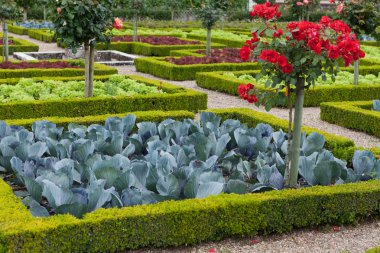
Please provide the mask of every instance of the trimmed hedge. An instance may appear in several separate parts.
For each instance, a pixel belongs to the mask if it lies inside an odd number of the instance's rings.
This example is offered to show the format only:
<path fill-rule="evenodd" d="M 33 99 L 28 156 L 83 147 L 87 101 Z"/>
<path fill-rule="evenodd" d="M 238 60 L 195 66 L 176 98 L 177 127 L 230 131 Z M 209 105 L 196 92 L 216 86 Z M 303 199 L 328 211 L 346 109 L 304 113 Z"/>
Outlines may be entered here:
<path fill-rule="evenodd" d="M 372 106 L 372 101 L 361 101 L 357 102 L 347 102 L 325 103 L 321 103 L 321 119 L 330 123 L 336 124 L 347 128 L 368 133 L 375 136 L 380 137 L 380 112 L 374 111 L 371 110 Z"/>
<path fill-rule="evenodd" d="M 252 236 L 261 233 L 284 233 L 296 228 L 310 227 L 326 224 L 336 224 L 355 223 L 358 219 L 379 214 L 380 194 L 380 180 L 351 184 L 323 187 L 319 186 L 295 190 L 285 190 L 243 195 L 227 194 L 200 199 L 193 199 L 181 201 L 169 201 L 151 205 L 146 205 L 116 209 L 100 209 L 79 219 L 69 215 L 59 215 L 46 218 L 33 218 L 27 209 L 13 193 L 9 185 L 0 179 L 0 245 L 0 252 L 117 252 L 145 247 L 161 247 L 185 245 L 190 245 L 211 240 L 220 240 L 227 237 L 237 237 Z"/>
<path fill-rule="evenodd" d="M 45 29 L 31 29 L 29 30 L 28 31 L 28 36 L 31 38 L 41 41 L 49 43 L 55 42 L 56 41 L 54 33 L 49 30 Z"/>
<path fill-rule="evenodd" d="M 212 109 L 206 110 L 217 114 L 223 118 L 223 120 L 232 118 L 239 120 L 244 123 L 248 124 L 250 127 L 254 127 L 258 124 L 262 123 L 271 125 L 274 130 L 278 130 L 282 129 L 284 131 L 288 131 L 288 120 L 281 119 L 267 113 L 264 113 L 245 108 L 230 108 L 228 109 Z M 339 136 L 327 133 L 318 129 L 306 126 L 302 126 L 302 130 L 308 133 L 317 132 L 325 136 L 326 142 L 326 148 L 334 153 L 335 156 L 348 161 L 351 157 L 353 152 L 354 147 L 354 142 L 344 137 Z"/>
<path fill-rule="evenodd" d="M 76 68 L 54 69 L 41 69 L 37 68 L 23 69 L 0 69 L 0 79 L 4 79 L 13 78 L 11 79 L 20 78 L 45 77 L 67 77 L 84 75 L 85 70 L 84 69 L 84 60 L 64 60 L 75 65 L 81 66 L 83 68 Z M 111 67 L 101 64 L 95 63 L 94 68 L 94 75 L 108 75 L 117 74 L 118 72 L 116 68 Z M 50 60 L 51 62 L 58 61 L 63 61 L 61 60 Z M 39 62 L 37 61 L 30 61 L 33 62 Z"/>
<path fill-rule="evenodd" d="M 169 56 L 172 50 L 191 49 L 203 49 L 207 46 L 203 43 L 202 44 L 182 45 L 154 45 L 146 43 L 138 42 L 113 42 L 109 44 L 101 43 L 103 44 L 97 44 L 97 49 L 102 50 L 113 50 L 120 51 L 133 54 L 149 56 Z M 212 46 L 215 48 L 225 48 L 225 45 L 213 43 Z M 190 39 L 179 38 L 186 41 Z"/>
<path fill-rule="evenodd" d="M 228 47 L 233 47 L 240 48 L 244 45 L 246 41 L 244 40 L 235 40 L 219 38 L 212 37 L 212 42 L 219 43 L 226 45 Z M 187 38 L 191 39 L 195 39 L 199 40 L 206 41 L 206 36 L 205 36 L 189 34 L 188 33 Z"/>
<path fill-rule="evenodd" d="M 155 80 L 145 78 L 138 76 L 128 76 L 133 79 L 151 86 L 156 86 L 168 94 L 156 94 L 128 96 L 106 97 L 82 98 L 38 101 L 14 102 L 4 103 L 0 104 L 0 119 L 23 119 L 49 117 L 79 117 L 95 115 L 114 114 L 136 111 L 162 110 L 167 111 L 176 110 L 199 111 L 207 108 L 207 94 L 183 88 Z"/>
<path fill-rule="evenodd" d="M 81 75 L 82 76 L 63 77 L 54 77 L 53 79 L 56 81 L 83 81 L 85 80 L 85 76 Z M 20 78 L 9 78 L 5 79 L 0 79 L 0 84 L 4 84 L 13 85 L 17 84 L 20 80 Z M 42 82 L 46 80 L 52 80 L 52 77 L 31 77 L 30 79 L 34 80 L 36 82 Z M 105 81 L 106 81 L 109 79 L 110 75 L 96 75 L 98 76 L 94 76 L 94 80 Z"/>
<path fill-rule="evenodd" d="M 26 40 L 10 37 L 11 41 L 12 39 L 14 43 L 13 45 L 9 45 L 9 54 L 13 54 L 15 52 L 38 52 L 39 50 L 39 46 L 33 43 Z M 3 49 L 3 45 L 0 46 L 0 51 L 4 50 Z"/>
<path fill-rule="evenodd" d="M 8 30 L 11 34 L 12 33 L 20 35 L 28 35 L 28 31 L 29 29 L 27 28 L 15 25 L 10 22 L 6 22 L 8 23 Z"/>
<path fill-rule="evenodd" d="M 369 249 L 365 252 L 367 253 L 380 253 L 380 246 L 375 248 Z"/>
<path fill-rule="evenodd" d="M 57 126 L 67 127 L 71 123 L 75 122 L 77 124 L 83 125 L 100 124 L 104 125 L 107 118 L 112 117 L 117 117 L 121 118 L 131 113 L 128 112 L 118 114 L 110 114 L 89 116 L 79 117 L 48 117 L 31 119 L 27 119 L 5 120 L 8 125 L 22 126 L 28 129 L 31 129 L 34 122 L 42 120 L 46 120 L 57 124 Z M 145 121 L 159 122 L 164 120 L 167 118 L 171 118 L 175 120 L 182 120 L 190 118 L 193 119 L 195 118 L 195 114 L 193 112 L 185 111 L 141 111 L 137 112 L 133 112 L 130 114 L 136 114 L 138 122 Z"/>
<path fill-rule="evenodd" d="M 164 57 L 150 57 L 148 58 L 139 58 L 135 59 L 135 64 L 137 71 L 154 75 L 155 76 L 171 80 L 175 80 L 179 81 L 186 80 L 194 80 L 196 77 L 196 73 L 201 72 L 224 71 L 249 70 L 262 68 L 259 64 L 255 63 L 226 63 L 204 64 L 182 65 L 178 65 L 168 62 L 166 62 Z"/>
<path fill-rule="evenodd" d="M 380 98 L 380 81 L 378 85 L 357 85 L 323 86 L 316 86 L 309 89 L 305 94 L 304 106 L 309 107 L 318 106 L 324 102 L 354 101 L 376 99 Z M 240 84 L 249 82 L 223 75 L 224 72 L 216 72 L 196 73 L 196 81 L 198 86 L 206 89 L 213 90 L 234 95 L 238 95 L 237 89 Z M 258 73 L 257 71 L 241 71 L 233 73 L 240 75 L 247 74 L 254 75 Z M 254 86 L 260 91 L 267 91 L 264 86 L 258 85 Z"/>

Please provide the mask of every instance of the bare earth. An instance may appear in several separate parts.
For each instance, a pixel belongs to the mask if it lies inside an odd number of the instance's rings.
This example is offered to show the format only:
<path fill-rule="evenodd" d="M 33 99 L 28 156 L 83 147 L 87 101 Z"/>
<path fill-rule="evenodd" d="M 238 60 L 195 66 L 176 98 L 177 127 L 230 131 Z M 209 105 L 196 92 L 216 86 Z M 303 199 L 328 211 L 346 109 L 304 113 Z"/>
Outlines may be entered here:
<path fill-rule="evenodd" d="M 380 245 L 380 220 L 373 220 L 361 223 L 357 226 L 351 227 L 341 227 L 336 231 L 330 227 L 325 227 L 317 229 L 303 230 L 299 230 L 283 235 L 272 235 L 265 237 L 260 237 L 241 239 L 230 239 L 219 242 L 202 244 L 196 247 L 187 247 L 173 248 L 161 250 L 151 250 L 127 251 L 138 253 L 194 253 L 213 252 L 222 253 L 275 253 L 279 252 L 284 253 L 338 253 L 343 252 L 358 253 L 365 252 L 366 249 Z M 320 119 L 320 108 L 305 108 L 303 121 L 305 125 L 317 128 L 333 134 L 344 136 L 354 141 L 357 146 L 368 147 L 380 147 L 380 138 L 357 132 L 331 124 L 325 122 Z M 211 91 L 197 87 L 195 81 L 186 81 L 180 82 L 168 81 L 176 85 L 189 88 L 207 93 L 209 97 L 208 104 L 208 108 L 250 108 L 261 112 L 266 111 L 261 108 L 257 108 L 237 97 L 217 92 Z M 63 51 L 58 47 L 53 43 L 46 43 L 32 39 L 27 36 L 23 36 L 12 34 L 11 36 L 28 40 L 39 45 L 41 52 L 52 51 Z M 118 68 L 120 74 L 134 74 L 156 79 L 160 79 L 153 76 L 137 72 L 134 66 L 124 66 Z M 288 119 L 288 111 L 285 109 L 274 108 L 269 113 L 280 118 Z"/>

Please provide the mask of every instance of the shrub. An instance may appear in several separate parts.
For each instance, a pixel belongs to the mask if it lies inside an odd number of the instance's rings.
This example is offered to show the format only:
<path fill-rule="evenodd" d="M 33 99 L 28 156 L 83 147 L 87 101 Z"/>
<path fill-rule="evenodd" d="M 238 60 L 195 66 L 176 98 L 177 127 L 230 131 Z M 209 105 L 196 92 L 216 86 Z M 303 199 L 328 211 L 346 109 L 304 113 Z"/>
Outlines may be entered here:
<path fill-rule="evenodd" d="M 15 44 L 9 45 L 9 53 L 12 54 L 15 52 L 36 52 L 39 50 L 39 46 L 26 40 L 14 38 L 11 38 L 14 43 Z M 4 50 L 3 49 L 3 46 L 0 46 L 0 51 Z"/>

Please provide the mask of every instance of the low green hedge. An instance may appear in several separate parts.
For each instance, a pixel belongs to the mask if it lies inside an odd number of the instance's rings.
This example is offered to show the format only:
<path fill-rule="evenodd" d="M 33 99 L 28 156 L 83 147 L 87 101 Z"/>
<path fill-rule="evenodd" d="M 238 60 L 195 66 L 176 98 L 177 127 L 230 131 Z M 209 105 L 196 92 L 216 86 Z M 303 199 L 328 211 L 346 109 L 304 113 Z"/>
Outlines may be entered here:
<path fill-rule="evenodd" d="M 380 245 L 379 247 L 373 248 L 367 250 L 366 253 L 380 253 Z"/>
<path fill-rule="evenodd" d="M 212 37 L 212 42 L 219 43 L 226 45 L 228 47 L 233 47 L 240 48 L 244 45 L 246 41 L 242 40 L 233 40 L 229 39 L 217 38 Z M 204 41 L 206 40 L 206 36 L 189 34 L 188 33 L 187 38 L 191 39 L 195 39 Z"/>
<path fill-rule="evenodd" d="M 9 54 L 13 54 L 15 52 L 35 52 L 39 51 L 39 46 L 33 43 L 26 40 L 10 37 L 10 38 L 14 43 L 13 45 L 9 45 Z M 1 45 L 0 48 L 0 52 L 4 51 L 3 50 L 3 45 Z"/>
<path fill-rule="evenodd" d="M 179 45 L 154 45 L 146 43 L 138 42 L 113 42 L 109 44 L 100 43 L 102 44 L 97 44 L 97 49 L 102 50 L 113 50 L 120 51 L 133 54 L 149 56 L 169 56 L 172 50 L 191 49 L 203 49 L 207 46 L 203 43 L 201 44 Z M 213 43 L 212 46 L 216 48 L 225 48 L 225 45 Z M 190 39 L 179 38 L 186 41 Z"/>
<path fill-rule="evenodd" d="M 201 54 L 196 52 L 199 50 L 174 50 L 170 52 L 170 56 L 178 57 L 187 56 L 194 56 L 201 57 L 205 55 Z"/>
<path fill-rule="evenodd" d="M 8 30 L 11 34 L 12 33 L 20 35 L 28 35 L 28 31 L 29 29 L 24 27 L 18 26 L 11 23 L 8 23 Z"/>
<path fill-rule="evenodd" d="M 87 252 L 118 252 L 145 247 L 163 247 L 185 245 L 191 245 L 210 240 L 220 240 L 227 237 L 241 237 L 252 236 L 262 233 L 284 233 L 296 228 L 311 227 L 326 224 L 339 224 L 354 223 L 361 218 L 379 214 L 380 194 L 380 180 L 359 183 L 324 187 L 319 186 L 295 190 L 290 189 L 286 190 L 244 195 L 224 194 L 203 199 L 193 199 L 181 201 L 169 201 L 151 205 L 146 205 L 116 209 L 100 209 L 79 219 L 69 215 L 58 215 L 46 218 L 33 218 L 27 209 L 15 195 L 9 185 L 0 179 L 0 248 L 0 252 Z"/>
<path fill-rule="evenodd" d="M 85 76 L 83 75 L 79 75 L 81 76 L 62 77 L 54 77 L 53 79 L 56 81 L 67 81 L 65 82 L 72 81 L 83 81 L 85 80 Z M 5 79 L 0 79 L 0 85 L 3 84 L 13 85 L 17 84 L 20 80 L 20 78 L 9 78 Z M 34 80 L 36 82 L 42 82 L 48 80 L 52 80 L 52 77 L 31 77 L 30 79 Z M 96 75 L 95 77 L 94 75 L 94 80 L 105 81 L 106 81 L 109 79 L 110 75 Z"/>
<path fill-rule="evenodd" d="M 14 102 L 0 104 L 0 119 L 23 119 L 49 117 L 79 117 L 95 115 L 114 114 L 136 111 L 165 110 L 163 111 L 180 110 L 195 111 L 202 110 L 207 108 L 207 94 L 183 88 L 155 80 L 144 78 L 140 76 L 129 76 L 133 79 L 149 85 L 158 87 L 168 94 L 157 94 L 129 96 L 107 97 L 82 98 L 38 101 Z"/>
<path fill-rule="evenodd" d="M 232 108 L 230 109 L 214 109 L 206 110 L 217 114 L 224 119 L 237 119 L 244 123 L 247 123 L 249 126 L 254 127 L 258 124 L 262 123 L 271 125 L 275 131 L 281 129 L 287 132 L 288 128 L 288 120 L 281 119 L 267 113 L 264 113 L 245 108 Z M 327 133 L 318 129 L 306 126 L 303 126 L 302 130 L 308 133 L 317 132 L 325 136 L 326 140 L 326 148 L 334 153 L 335 156 L 345 160 L 351 160 L 352 152 L 355 147 L 354 142 L 344 137 L 339 136 Z"/>
<path fill-rule="evenodd" d="M 359 131 L 366 132 L 366 133 L 380 137 L 380 112 L 374 111 L 371 110 L 372 106 L 372 101 L 360 101 L 358 102 L 346 102 L 324 103 L 321 104 L 321 119 L 328 122 Z M 380 96 L 376 97 L 380 99 Z"/>
<path fill-rule="evenodd" d="M 54 34 L 54 33 L 49 30 L 45 29 L 32 29 L 28 30 L 28 36 L 31 38 L 41 41 L 49 43 L 55 42 L 56 40 Z"/>
<path fill-rule="evenodd" d="M 154 75 L 155 76 L 171 80 L 176 80 L 180 81 L 185 80 L 194 80 L 196 77 L 196 73 L 201 72 L 224 71 L 228 71 L 247 70 L 258 69 L 262 67 L 256 63 L 226 63 L 204 64 L 182 65 L 178 65 L 168 62 L 166 62 L 164 57 L 150 57 L 148 58 L 141 58 L 135 59 L 135 64 L 137 71 Z"/>
<path fill-rule="evenodd" d="M 84 60 L 65 60 L 74 64 L 83 67 L 81 68 L 76 68 L 54 69 L 41 69 L 37 68 L 23 69 L 0 69 L 0 79 L 6 79 L 10 78 L 12 79 L 21 78 L 44 77 L 67 77 L 84 75 L 85 70 L 84 67 Z M 101 64 L 95 63 L 94 68 L 94 75 L 108 75 L 117 74 L 118 72 L 116 68 L 111 67 Z M 61 60 L 50 60 L 51 62 L 58 61 L 63 61 Z"/>
<path fill-rule="evenodd" d="M 120 114 L 112 114 L 98 115 L 79 117 L 47 117 L 41 118 L 27 119 L 5 120 L 8 125 L 22 126 L 28 129 L 31 129 L 34 122 L 42 120 L 46 120 L 57 124 L 57 126 L 67 127 L 71 123 L 75 122 L 77 124 L 84 125 L 99 124 L 104 125 L 107 118 L 112 117 L 119 117 L 121 118 L 130 113 L 129 112 L 125 112 Z M 144 121 L 160 122 L 168 118 L 170 118 L 175 120 L 194 119 L 196 115 L 192 112 L 188 111 L 141 111 L 137 112 L 131 112 L 139 117 L 137 119 L 139 122 Z"/>
<path fill-rule="evenodd" d="M 316 85 L 315 87 L 308 90 L 305 95 L 304 105 L 308 107 L 318 106 L 324 102 L 354 101 L 376 99 L 380 98 L 380 81 L 378 85 L 357 85 L 323 86 Z M 239 80 L 241 79 L 225 76 L 223 75 L 224 71 L 222 72 L 214 72 L 196 73 L 196 81 L 198 86 L 207 89 L 226 93 L 234 95 L 238 95 L 238 86 L 243 83 L 248 83 L 247 81 Z M 233 72 L 238 75 L 248 74 L 253 75 L 257 74 L 257 71 L 238 71 L 240 72 Z M 255 85 L 256 88 L 261 91 L 267 91 L 264 86 Z M 362 69 L 366 69 L 364 66 Z"/>

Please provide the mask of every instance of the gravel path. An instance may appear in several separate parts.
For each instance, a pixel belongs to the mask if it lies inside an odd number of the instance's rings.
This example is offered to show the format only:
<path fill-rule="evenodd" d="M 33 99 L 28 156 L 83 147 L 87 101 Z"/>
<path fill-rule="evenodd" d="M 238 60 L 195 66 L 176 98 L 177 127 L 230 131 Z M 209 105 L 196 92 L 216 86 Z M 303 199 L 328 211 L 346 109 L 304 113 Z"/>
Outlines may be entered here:
<path fill-rule="evenodd" d="M 321 227 L 318 231 L 317 229 L 307 230 L 300 230 L 281 235 L 272 235 L 265 237 L 258 237 L 242 239 L 229 239 L 215 243 L 207 243 L 192 247 L 173 248 L 162 250 L 147 250 L 131 251 L 135 253 L 204 253 L 208 252 L 225 253 L 341 253 L 345 252 L 354 253 L 363 253 L 366 249 L 375 247 L 380 244 L 380 225 L 379 221 L 373 221 L 369 222 L 364 222 L 354 227 Z"/>
<path fill-rule="evenodd" d="M 196 247 L 187 247 L 173 248 L 162 250 L 150 250 L 128 251 L 138 253 L 201 253 L 205 252 L 228 253 L 275 253 L 279 252 L 284 253 L 340 253 L 344 252 L 357 253 L 363 253 L 366 249 L 380 245 L 380 220 L 373 220 L 361 223 L 357 226 L 353 227 L 342 227 L 337 232 L 330 228 L 324 227 L 317 229 L 303 230 L 299 230 L 283 235 L 272 235 L 265 237 L 260 237 L 241 239 L 230 239 L 215 243 L 208 243 L 202 244 Z M 380 139 L 366 134 L 349 130 L 320 120 L 320 108 L 305 108 L 304 113 L 304 125 L 315 127 L 330 133 L 344 136 L 354 141 L 356 145 L 366 147 L 380 147 Z M 194 81 L 185 81 L 181 82 L 169 81 L 173 84 L 203 92 L 208 93 L 208 108 L 250 108 L 254 110 L 264 112 L 263 108 L 258 108 L 234 96 L 199 88 Z M 53 43 L 45 43 L 25 36 L 10 34 L 14 37 L 28 40 L 40 46 L 40 52 L 53 51 L 63 51 Z M 134 66 L 124 66 L 118 68 L 120 74 L 134 74 L 156 79 L 163 80 L 150 75 L 137 72 Z M 284 109 L 273 108 L 269 113 L 283 119 L 288 119 L 288 111 Z"/>

